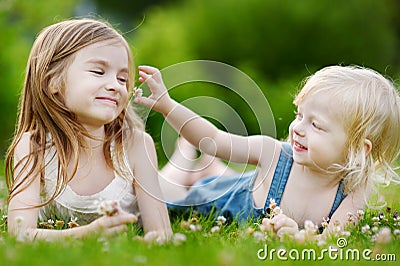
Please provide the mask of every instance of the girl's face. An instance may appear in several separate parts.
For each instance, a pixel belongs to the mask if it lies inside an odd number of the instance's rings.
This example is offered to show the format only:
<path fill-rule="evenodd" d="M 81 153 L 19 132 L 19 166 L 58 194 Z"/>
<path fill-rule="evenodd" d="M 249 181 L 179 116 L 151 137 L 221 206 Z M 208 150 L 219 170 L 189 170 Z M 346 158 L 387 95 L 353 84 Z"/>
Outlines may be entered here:
<path fill-rule="evenodd" d="M 348 137 L 342 123 L 337 116 L 334 102 L 335 100 L 326 95 L 318 94 L 319 95 L 307 96 L 298 107 L 297 117 L 291 124 L 289 128 L 290 140 L 293 150 L 293 158 L 296 163 L 309 167 L 318 171 L 333 170 L 328 168 L 334 164 L 343 164 L 346 157 L 345 144 Z"/>
<path fill-rule="evenodd" d="M 122 44 L 113 40 L 108 40 L 89 45 L 76 52 L 72 63 L 67 71 L 66 86 L 64 93 L 65 105 L 76 115 L 79 122 L 84 126 L 88 128 L 99 128 L 117 118 L 125 107 L 128 100 L 128 91 L 126 86 L 126 82 L 128 78 L 128 56 L 127 51 Z"/>

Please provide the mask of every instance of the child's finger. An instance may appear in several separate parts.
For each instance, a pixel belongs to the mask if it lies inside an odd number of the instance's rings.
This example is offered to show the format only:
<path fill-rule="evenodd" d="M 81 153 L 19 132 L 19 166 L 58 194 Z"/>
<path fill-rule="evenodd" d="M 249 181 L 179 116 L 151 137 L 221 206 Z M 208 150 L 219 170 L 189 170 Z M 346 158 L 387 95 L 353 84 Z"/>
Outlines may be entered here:
<path fill-rule="evenodd" d="M 138 69 L 141 71 L 148 72 L 146 73 L 154 74 L 160 71 L 157 68 L 145 65 L 141 65 L 137 67 L 139 68 Z"/>
<path fill-rule="evenodd" d="M 298 230 L 296 228 L 290 227 L 284 227 L 280 228 L 277 232 L 277 234 L 280 236 L 285 235 L 287 234 L 292 235 L 296 234 Z"/>
<path fill-rule="evenodd" d="M 139 71 L 139 81 L 142 82 L 146 82 L 153 77 L 152 76 L 152 75 L 147 73 L 143 71 Z"/>
<path fill-rule="evenodd" d="M 148 85 L 150 89 L 154 89 L 158 88 L 159 84 L 158 80 L 156 80 L 155 75 L 151 75 L 142 71 L 139 71 L 139 81 L 142 82 L 146 82 Z"/>
<path fill-rule="evenodd" d="M 154 100 L 151 99 L 146 97 L 135 97 L 133 100 L 133 102 L 150 108 L 155 104 Z"/>
<path fill-rule="evenodd" d="M 282 226 L 283 222 L 286 217 L 284 214 L 279 214 L 275 216 L 270 220 L 270 223 L 274 225 L 275 228 Z"/>
<path fill-rule="evenodd" d="M 111 216 L 104 216 L 99 219 L 100 226 L 105 228 L 118 226 L 124 224 L 133 223 L 134 219 L 135 221 L 135 216 L 132 214 L 128 213 L 124 212 L 126 213 L 118 213 L 117 215 Z"/>
<path fill-rule="evenodd" d="M 151 77 L 158 82 L 162 81 L 161 74 L 160 70 L 154 67 L 146 66 L 140 66 L 138 67 L 139 73 L 142 72 L 146 74 Z"/>
<path fill-rule="evenodd" d="M 111 228 L 107 228 L 104 232 L 105 237 L 106 236 L 110 236 L 118 234 L 124 232 L 126 232 L 128 228 L 126 225 L 117 225 L 119 226 L 115 226 Z"/>
<path fill-rule="evenodd" d="M 283 214 L 279 214 L 272 219 L 271 222 L 274 226 L 274 230 L 275 230 L 278 232 L 280 229 L 285 227 L 297 229 L 298 227 L 297 223 L 292 219 Z"/>

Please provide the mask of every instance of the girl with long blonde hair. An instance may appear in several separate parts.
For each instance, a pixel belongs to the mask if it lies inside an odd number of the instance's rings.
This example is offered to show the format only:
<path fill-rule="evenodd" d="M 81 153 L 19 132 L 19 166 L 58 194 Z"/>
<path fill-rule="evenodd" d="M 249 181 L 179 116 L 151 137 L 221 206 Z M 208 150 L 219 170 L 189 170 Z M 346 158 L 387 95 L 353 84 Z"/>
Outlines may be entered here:
<path fill-rule="evenodd" d="M 166 206 L 163 200 L 157 176 L 157 160 L 153 140 L 144 130 L 143 122 L 130 107 L 129 102 L 134 80 L 134 67 L 130 48 L 123 36 L 107 23 L 91 19 L 71 19 L 50 26 L 42 30 L 33 44 L 28 61 L 24 86 L 19 107 L 19 118 L 15 136 L 9 148 L 6 158 L 6 177 L 9 190 L 8 219 L 8 228 L 10 232 L 28 238 L 52 239 L 67 236 L 81 237 L 101 231 L 107 234 L 117 233 L 127 229 L 126 224 L 133 222 L 138 212 L 145 232 L 155 232 L 162 237 L 167 238 L 172 234 Z M 62 230 L 38 229 L 37 220 L 41 221 L 56 220 L 74 220 L 82 226 Z M 98 204 L 104 201 L 114 201 L 119 207 L 110 215 L 101 216 L 97 213 Z"/>

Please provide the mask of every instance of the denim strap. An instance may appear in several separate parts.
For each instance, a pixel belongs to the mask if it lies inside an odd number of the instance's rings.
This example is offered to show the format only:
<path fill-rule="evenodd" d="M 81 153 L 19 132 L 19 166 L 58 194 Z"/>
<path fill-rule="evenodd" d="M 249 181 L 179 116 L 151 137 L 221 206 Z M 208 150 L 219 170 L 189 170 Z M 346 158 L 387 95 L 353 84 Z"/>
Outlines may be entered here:
<path fill-rule="evenodd" d="M 272 180 L 264 208 L 264 209 L 268 207 L 271 199 L 274 199 L 278 207 L 281 201 L 281 200 L 291 169 L 293 162 L 292 154 L 292 150 L 290 144 L 286 142 L 282 142 L 282 147 L 279 158 L 274 175 Z"/>
<path fill-rule="evenodd" d="M 339 185 L 331 210 L 328 216 L 329 220 L 333 214 L 339 206 L 340 204 L 346 196 L 343 192 L 343 184 L 342 179 L 339 184 Z"/>

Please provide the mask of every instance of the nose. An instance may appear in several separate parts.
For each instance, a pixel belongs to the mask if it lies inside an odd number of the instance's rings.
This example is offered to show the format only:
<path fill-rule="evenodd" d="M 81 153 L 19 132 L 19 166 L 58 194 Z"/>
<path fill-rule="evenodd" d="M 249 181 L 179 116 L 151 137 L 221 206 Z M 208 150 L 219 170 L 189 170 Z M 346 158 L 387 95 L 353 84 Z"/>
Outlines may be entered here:
<path fill-rule="evenodd" d="M 305 135 L 305 131 L 303 125 L 301 121 L 294 120 L 291 125 L 291 126 L 293 133 L 299 136 L 304 137 Z"/>
<path fill-rule="evenodd" d="M 105 87 L 106 91 L 115 92 L 117 92 L 121 90 L 125 89 L 125 84 L 122 84 L 119 80 L 119 79 L 115 77 L 116 78 L 110 78 L 106 86 Z"/>
<path fill-rule="evenodd" d="M 106 86 L 105 89 L 107 91 L 112 91 L 112 92 L 117 90 L 112 86 Z"/>

